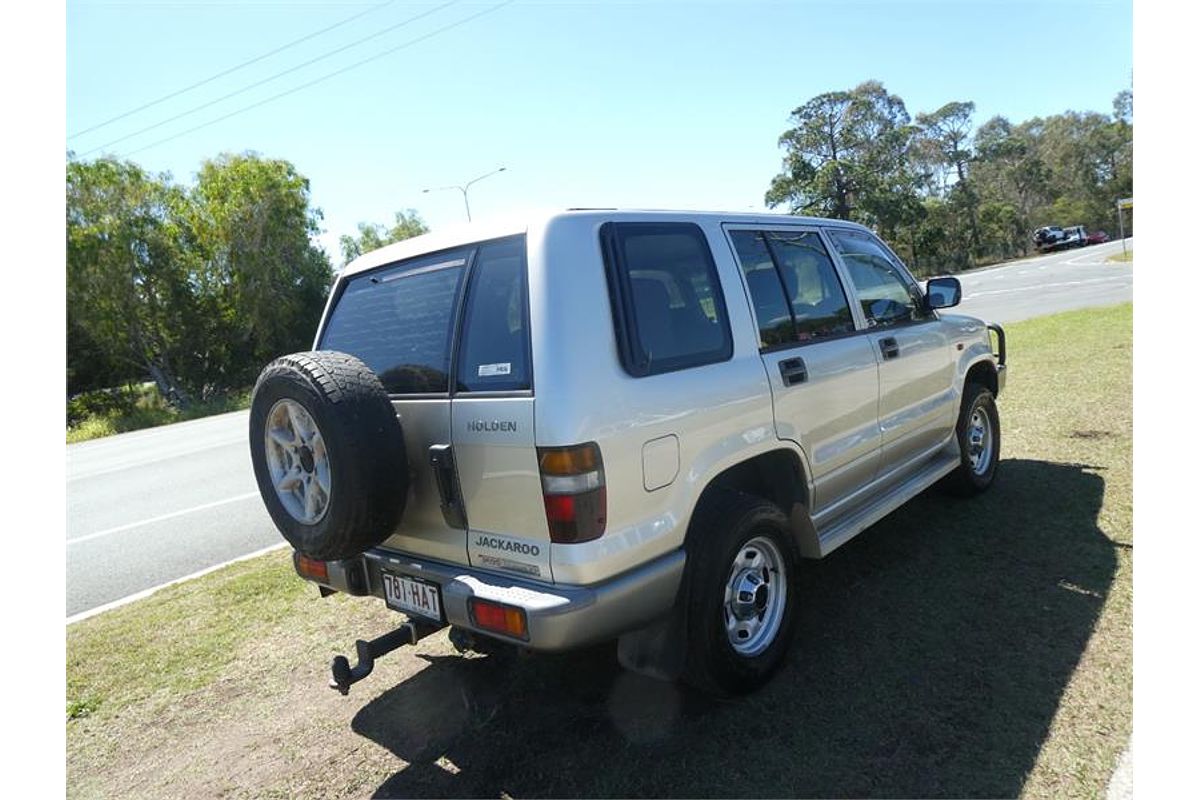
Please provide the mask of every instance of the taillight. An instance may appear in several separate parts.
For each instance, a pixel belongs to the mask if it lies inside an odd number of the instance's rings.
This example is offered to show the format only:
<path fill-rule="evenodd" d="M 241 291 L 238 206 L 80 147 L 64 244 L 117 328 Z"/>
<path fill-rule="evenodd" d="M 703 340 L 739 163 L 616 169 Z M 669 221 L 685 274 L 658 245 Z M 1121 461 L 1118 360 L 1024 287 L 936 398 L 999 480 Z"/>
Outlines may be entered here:
<path fill-rule="evenodd" d="M 606 521 L 606 494 L 603 464 L 598 446 L 594 442 L 570 447 L 538 448 L 540 473 L 547 519 L 551 541 L 558 543 L 579 543 L 594 540 L 604 533 Z"/>
<path fill-rule="evenodd" d="M 506 634 L 515 638 L 528 639 L 525 611 L 520 608 L 473 597 L 469 601 L 468 606 L 473 623 L 480 628 Z"/>

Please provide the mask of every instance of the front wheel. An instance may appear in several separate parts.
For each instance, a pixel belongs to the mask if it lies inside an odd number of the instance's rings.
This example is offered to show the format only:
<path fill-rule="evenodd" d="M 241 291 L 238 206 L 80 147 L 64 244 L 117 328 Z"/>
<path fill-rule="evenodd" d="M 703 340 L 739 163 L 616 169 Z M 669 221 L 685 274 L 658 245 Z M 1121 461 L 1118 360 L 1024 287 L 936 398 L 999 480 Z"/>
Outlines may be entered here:
<path fill-rule="evenodd" d="M 994 480 L 1000 452 L 1000 421 L 994 396 L 988 388 L 972 382 L 966 388 L 957 428 L 957 435 L 960 453 L 960 465 L 947 478 L 947 488 L 957 494 L 968 496 L 980 493 L 989 488 Z"/>
<path fill-rule="evenodd" d="M 794 635 L 797 603 L 794 579 L 799 554 L 784 513 L 771 502 L 737 492 L 722 490 L 713 492 L 697 510 L 688 545 L 687 591 L 688 603 L 688 639 L 684 680 L 702 690 L 718 694 L 743 694 L 763 685 L 780 666 Z"/>

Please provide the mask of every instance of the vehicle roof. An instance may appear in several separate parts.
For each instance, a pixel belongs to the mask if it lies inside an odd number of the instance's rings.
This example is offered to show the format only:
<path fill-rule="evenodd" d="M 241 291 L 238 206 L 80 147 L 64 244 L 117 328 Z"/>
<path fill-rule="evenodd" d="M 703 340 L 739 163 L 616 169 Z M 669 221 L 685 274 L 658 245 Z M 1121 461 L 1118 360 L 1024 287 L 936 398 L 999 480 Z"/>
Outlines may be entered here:
<path fill-rule="evenodd" d="M 573 208 L 564 210 L 538 211 L 448 226 L 439 230 L 394 243 L 362 255 L 347 264 L 340 275 L 347 276 L 399 261 L 468 244 L 525 233 L 532 226 L 546 223 L 557 217 L 593 218 L 599 221 L 642 221 L 687 219 L 745 224 L 779 224 L 836 226 L 869 231 L 865 226 L 845 220 L 784 214 L 652 209 Z"/>

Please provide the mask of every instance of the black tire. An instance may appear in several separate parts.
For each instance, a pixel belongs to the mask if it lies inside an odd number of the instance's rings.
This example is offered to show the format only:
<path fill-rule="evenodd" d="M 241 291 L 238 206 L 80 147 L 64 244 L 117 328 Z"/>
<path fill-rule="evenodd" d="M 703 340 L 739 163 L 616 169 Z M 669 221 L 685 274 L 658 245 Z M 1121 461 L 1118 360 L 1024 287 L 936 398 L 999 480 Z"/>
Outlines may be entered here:
<path fill-rule="evenodd" d="M 687 650 L 683 675 L 684 681 L 705 692 L 721 695 L 743 694 L 753 691 L 767 682 L 780 666 L 794 637 L 797 603 L 795 578 L 799 552 L 786 517 L 776 505 L 763 499 L 731 490 L 715 489 L 708 492 L 697 509 L 688 537 L 684 595 L 687 605 Z M 770 644 L 754 656 L 736 652 L 725 627 L 725 589 L 734 573 L 734 560 L 744 546 L 757 536 L 769 539 L 782 557 L 783 575 L 782 584 L 786 589 L 781 622 Z"/>
<path fill-rule="evenodd" d="M 954 472 L 947 476 L 944 485 L 949 491 L 960 496 L 972 496 L 987 490 L 993 483 L 999 459 L 1001 442 L 1001 431 L 999 415 L 994 396 L 988 388 L 976 383 L 968 383 L 965 388 L 964 395 L 956 430 L 961 462 Z M 991 444 L 990 453 L 985 465 L 981 470 L 972 464 L 970 435 L 971 421 L 977 411 L 985 415 L 990 428 Z"/>
<path fill-rule="evenodd" d="M 409 479 L 404 440 L 399 421 L 379 378 L 358 358 L 339 352 L 321 351 L 291 354 L 275 360 L 258 377 L 251 403 L 249 440 L 252 462 L 260 493 L 271 516 L 282 535 L 298 551 L 312 559 L 335 560 L 352 557 L 386 540 L 399 522 L 406 501 Z M 309 525 L 297 518 L 283 504 L 273 482 L 266 452 L 267 420 L 272 409 L 282 400 L 291 400 L 307 411 L 320 433 L 328 460 L 329 490 L 322 516 Z"/>

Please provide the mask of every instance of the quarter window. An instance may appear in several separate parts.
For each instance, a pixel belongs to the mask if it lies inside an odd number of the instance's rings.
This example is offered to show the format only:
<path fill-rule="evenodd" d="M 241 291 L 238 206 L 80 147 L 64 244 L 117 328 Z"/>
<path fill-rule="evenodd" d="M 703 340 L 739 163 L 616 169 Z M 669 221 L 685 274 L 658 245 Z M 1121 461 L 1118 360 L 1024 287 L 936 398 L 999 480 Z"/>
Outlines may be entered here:
<path fill-rule="evenodd" d="M 904 272 L 902 267 L 895 262 L 885 248 L 870 235 L 852 231 L 830 230 L 829 233 L 847 268 L 870 327 L 887 326 L 926 319 L 920 304 L 920 291 Z"/>
<path fill-rule="evenodd" d="M 631 375 L 644 376 L 727 360 L 732 356 L 732 343 L 723 296 L 707 240 L 699 227 L 690 223 L 606 223 L 601 232 L 623 366 Z"/>

